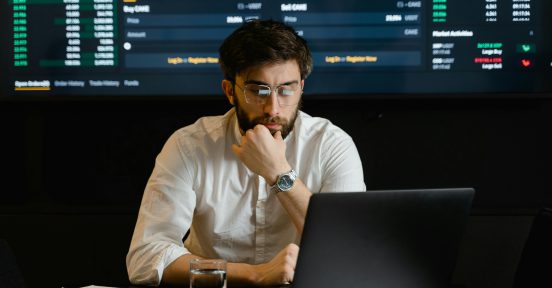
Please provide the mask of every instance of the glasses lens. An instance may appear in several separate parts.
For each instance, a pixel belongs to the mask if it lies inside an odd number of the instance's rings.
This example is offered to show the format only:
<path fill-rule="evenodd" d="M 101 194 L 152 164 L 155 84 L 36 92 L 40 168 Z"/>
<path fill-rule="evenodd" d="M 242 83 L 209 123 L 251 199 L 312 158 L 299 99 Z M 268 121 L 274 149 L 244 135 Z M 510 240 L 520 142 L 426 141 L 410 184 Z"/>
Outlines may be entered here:
<path fill-rule="evenodd" d="M 260 97 L 265 97 L 270 96 L 271 92 L 271 91 L 270 87 L 261 86 L 259 85 L 254 85 L 256 86 L 255 89 L 256 95 Z"/>
<path fill-rule="evenodd" d="M 298 101 L 298 97 L 295 97 L 299 87 L 297 84 L 290 84 L 292 85 L 287 85 L 279 86 L 278 89 L 278 100 L 280 105 L 285 105 L 285 106 L 298 104 L 297 103 Z"/>
<path fill-rule="evenodd" d="M 267 97 L 270 96 L 271 92 L 270 87 L 254 84 L 248 84 L 244 86 L 244 93 L 248 102 L 249 103 L 264 104 L 266 100 Z"/>
<path fill-rule="evenodd" d="M 288 86 L 280 86 L 278 90 L 278 95 L 282 97 L 289 97 L 293 96 L 295 91 L 294 90 L 292 87 Z"/>
<path fill-rule="evenodd" d="M 253 84 L 246 84 L 244 87 L 244 92 L 246 99 L 248 103 L 255 103 L 261 105 L 265 104 L 268 98 L 271 96 L 272 92 L 271 87 L 265 85 Z M 285 106 L 294 105 L 298 103 L 298 99 L 295 97 L 299 88 L 299 84 L 292 84 L 290 85 L 286 85 L 278 86 L 277 89 L 278 101 L 281 106 Z"/>

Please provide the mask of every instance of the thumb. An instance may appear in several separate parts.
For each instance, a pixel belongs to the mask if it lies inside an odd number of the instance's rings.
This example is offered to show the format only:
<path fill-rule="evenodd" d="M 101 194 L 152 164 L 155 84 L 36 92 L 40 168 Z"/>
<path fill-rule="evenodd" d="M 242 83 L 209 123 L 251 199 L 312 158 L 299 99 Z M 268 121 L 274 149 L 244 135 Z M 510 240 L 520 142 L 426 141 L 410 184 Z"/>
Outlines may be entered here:
<path fill-rule="evenodd" d="M 242 148 L 236 144 L 232 144 L 231 148 L 235 155 L 239 156 L 241 153 Z"/>
<path fill-rule="evenodd" d="M 282 136 L 281 131 L 277 131 L 274 135 L 274 139 L 277 140 L 283 140 Z"/>

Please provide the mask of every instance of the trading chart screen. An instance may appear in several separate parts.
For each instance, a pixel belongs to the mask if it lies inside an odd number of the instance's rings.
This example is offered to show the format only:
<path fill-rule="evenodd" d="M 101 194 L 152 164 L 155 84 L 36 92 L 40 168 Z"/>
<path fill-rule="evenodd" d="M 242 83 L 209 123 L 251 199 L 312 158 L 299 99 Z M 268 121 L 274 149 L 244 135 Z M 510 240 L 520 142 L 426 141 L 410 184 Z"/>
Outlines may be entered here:
<path fill-rule="evenodd" d="M 74 97 L 101 95 L 197 96 L 221 94 L 222 74 L 218 65 L 218 49 L 224 38 L 243 23 L 252 19 L 272 19 L 282 21 L 294 27 L 309 43 L 314 61 L 314 69 L 305 86 L 305 95 L 315 97 L 370 97 L 374 95 L 396 95 L 448 97 L 455 94 L 500 95 L 551 95 L 552 88 L 552 0 L 428 0 L 406 1 L 389 0 L 371 1 L 251 1 L 113 0 L 3 0 L 0 15 L 1 49 L 0 53 L 2 68 L 0 98 L 56 95 Z"/>

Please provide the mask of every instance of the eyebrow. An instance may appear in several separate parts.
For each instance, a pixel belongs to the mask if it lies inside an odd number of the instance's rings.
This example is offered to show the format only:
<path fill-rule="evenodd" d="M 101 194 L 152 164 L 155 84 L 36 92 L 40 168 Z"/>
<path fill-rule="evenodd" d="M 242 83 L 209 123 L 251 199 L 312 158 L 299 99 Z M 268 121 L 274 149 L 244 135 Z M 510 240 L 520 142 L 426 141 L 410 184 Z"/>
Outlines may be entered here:
<path fill-rule="evenodd" d="M 260 85 L 271 86 L 267 83 L 262 81 L 254 80 L 247 80 L 243 82 L 245 83 L 243 84 L 255 84 Z M 292 80 L 294 81 L 290 81 L 276 85 L 276 86 L 289 85 L 293 84 L 297 84 L 300 82 L 297 80 Z"/>

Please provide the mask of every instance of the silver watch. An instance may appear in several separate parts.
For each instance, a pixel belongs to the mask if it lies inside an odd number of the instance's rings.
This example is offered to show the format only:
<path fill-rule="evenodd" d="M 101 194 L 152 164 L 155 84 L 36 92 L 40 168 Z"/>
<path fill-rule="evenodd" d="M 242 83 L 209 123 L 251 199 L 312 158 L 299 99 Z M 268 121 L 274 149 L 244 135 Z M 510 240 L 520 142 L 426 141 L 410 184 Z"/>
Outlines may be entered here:
<path fill-rule="evenodd" d="M 277 192 L 285 192 L 290 190 L 293 186 L 297 177 L 297 174 L 293 169 L 285 173 L 278 175 L 278 177 L 276 183 L 270 188 L 271 192 L 273 190 Z"/>

